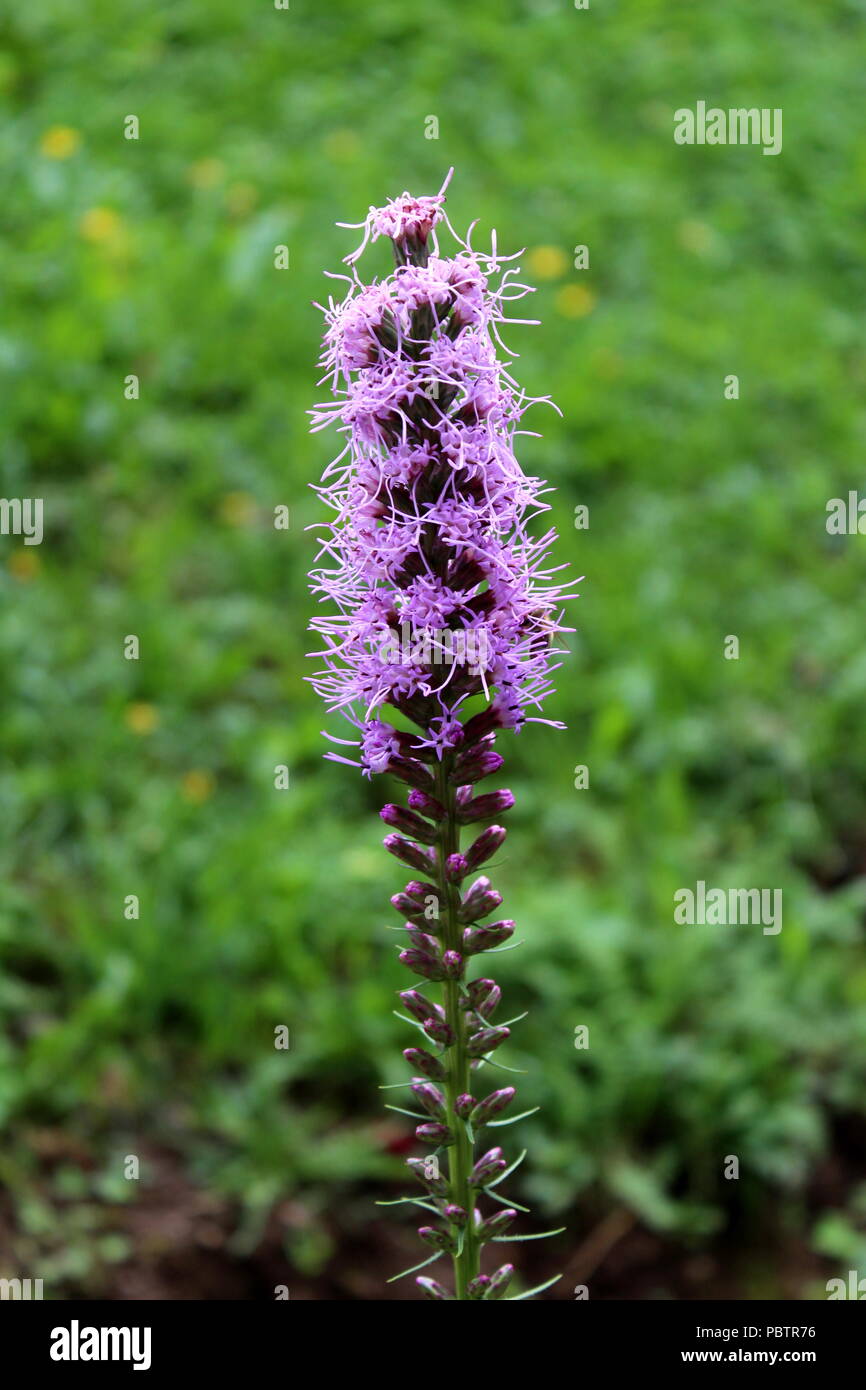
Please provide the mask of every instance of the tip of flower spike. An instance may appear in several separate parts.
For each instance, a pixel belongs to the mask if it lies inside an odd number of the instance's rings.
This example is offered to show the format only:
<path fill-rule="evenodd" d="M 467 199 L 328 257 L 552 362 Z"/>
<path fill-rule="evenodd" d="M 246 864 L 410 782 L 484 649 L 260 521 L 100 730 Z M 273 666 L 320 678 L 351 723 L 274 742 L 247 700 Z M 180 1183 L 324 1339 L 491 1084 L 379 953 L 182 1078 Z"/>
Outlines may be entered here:
<path fill-rule="evenodd" d="M 431 230 L 442 217 L 442 205 L 445 200 L 445 193 L 454 171 L 453 166 L 448 172 L 438 195 L 415 197 L 406 190 L 398 197 L 390 200 L 382 207 L 370 207 L 367 217 L 360 224 L 336 223 L 343 228 L 363 227 L 364 231 L 363 240 L 358 248 L 344 258 L 346 264 L 353 265 L 359 258 L 369 242 L 377 240 L 381 236 L 386 236 L 398 245 L 407 246 L 413 243 L 424 246 Z"/>

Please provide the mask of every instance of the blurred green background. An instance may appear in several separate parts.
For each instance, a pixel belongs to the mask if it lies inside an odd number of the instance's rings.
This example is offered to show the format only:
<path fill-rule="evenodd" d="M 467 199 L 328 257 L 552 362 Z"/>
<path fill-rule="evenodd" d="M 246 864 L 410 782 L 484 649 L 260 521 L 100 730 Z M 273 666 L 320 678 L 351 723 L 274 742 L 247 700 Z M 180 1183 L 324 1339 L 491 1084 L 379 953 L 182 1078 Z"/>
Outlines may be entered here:
<path fill-rule="evenodd" d="M 522 1248 L 527 1276 L 567 1275 L 547 1297 L 570 1298 L 581 1280 L 595 1297 L 823 1297 L 828 1276 L 866 1265 L 866 882 L 866 652 L 863 624 L 866 539 L 826 534 L 826 501 L 862 484 L 864 437 L 863 0 L 602 3 L 346 4 L 155 0 L 145 4 L 44 0 L 0 20 L 3 166 L 2 496 L 45 498 L 45 543 L 0 536 L 0 904 L 0 1187 L 0 1274 L 44 1277 L 47 1296 L 272 1298 L 276 1282 L 302 1298 L 414 1297 L 412 1282 L 383 1286 L 418 1250 L 410 1221 L 373 1203 L 397 1194 L 411 1123 L 385 1111 L 379 1087 L 402 1079 L 406 1029 L 390 1013 L 406 978 L 394 960 L 387 899 L 406 877 L 381 849 L 377 810 L 393 789 L 322 761 L 325 716 L 308 686 L 310 525 L 323 515 L 311 490 L 337 442 L 307 433 L 324 296 L 356 234 L 334 228 L 404 189 L 431 194 L 453 163 L 449 216 L 518 251 L 542 326 L 511 331 L 521 383 L 561 405 L 529 417 L 523 464 L 554 484 L 560 558 L 587 576 L 551 716 L 568 722 L 565 734 L 535 725 L 501 746 L 518 801 L 497 882 L 527 944 L 500 963 L 509 1014 L 529 1009 L 505 1060 L 527 1070 L 520 1099 L 542 1110 L 507 1135 L 531 1151 L 514 1194 L 567 1236 Z M 674 145 L 673 110 L 697 102 L 784 110 L 784 151 Z M 673 891 L 696 883 L 784 889 L 783 931 L 673 925 Z M 381 244 L 365 253 L 363 274 L 385 273 L 390 258 Z M 274 790 L 274 765 L 290 766 L 290 790 Z M 140 637 L 140 661 L 123 659 L 125 635 Z M 273 529 L 277 505 L 290 506 L 291 530 Z M 723 659 L 726 635 L 739 636 L 739 661 Z M 740 1180 L 723 1178 L 726 1155 L 739 1156 Z M 140 119 L 139 141 L 122 138 L 128 114 Z M 140 377 L 140 400 L 124 399 L 127 375 Z M 278 1024 L 290 1027 L 290 1050 L 273 1047 Z M 574 1049 L 577 1025 L 589 1025 L 590 1049 Z M 140 1180 L 124 1178 L 126 1156 L 140 1158 Z M 575 766 L 589 767 L 590 788 L 574 789 Z M 573 527 L 576 505 L 589 506 L 589 529 Z M 139 920 L 123 915 L 128 894 L 140 896 Z"/>

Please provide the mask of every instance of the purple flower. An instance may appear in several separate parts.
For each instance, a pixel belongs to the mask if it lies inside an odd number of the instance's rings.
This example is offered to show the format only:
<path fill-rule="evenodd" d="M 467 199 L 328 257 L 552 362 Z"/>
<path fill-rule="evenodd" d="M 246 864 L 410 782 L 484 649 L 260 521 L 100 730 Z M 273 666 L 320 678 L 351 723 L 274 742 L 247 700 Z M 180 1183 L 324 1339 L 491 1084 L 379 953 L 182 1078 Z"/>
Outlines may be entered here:
<path fill-rule="evenodd" d="M 504 759 L 494 745 L 498 732 L 537 722 L 561 654 L 563 602 L 574 595 L 549 559 L 555 531 L 532 535 L 529 525 L 548 509 L 545 483 L 523 473 L 514 452 L 526 408 L 548 398 L 529 398 L 509 372 L 510 354 L 502 339 L 512 303 L 530 292 L 510 257 L 479 251 L 455 233 L 443 210 L 449 177 L 435 196 L 403 195 L 367 213 L 360 247 L 346 258 L 342 298 L 324 305 L 325 329 L 321 366 L 329 397 L 312 411 L 314 430 L 334 426 L 343 440 L 317 491 L 330 512 L 310 580 L 321 609 L 310 626 L 320 639 L 319 667 L 310 680 L 329 708 L 349 721 L 355 736 L 329 739 L 341 748 L 325 757 L 360 768 L 366 778 L 387 771 L 410 788 L 405 806 L 390 800 L 381 811 L 389 853 L 423 875 L 390 899 L 403 918 L 410 945 L 398 955 L 405 967 L 441 988 L 441 1005 L 412 989 L 400 995 L 414 1022 L 437 1052 L 407 1047 L 414 1101 L 431 1117 L 415 1130 L 420 1141 L 437 1149 L 432 1166 L 410 1161 L 439 1216 L 462 1227 L 460 1241 L 436 1226 L 421 1227 L 420 1237 L 453 1260 L 457 1300 L 502 1296 L 511 1265 L 489 1278 L 477 1269 L 481 1244 L 509 1224 L 512 1209 L 485 1216 L 476 1207 L 477 1192 L 508 1167 L 498 1147 L 474 1162 L 474 1133 L 510 1104 L 514 1088 L 499 1089 L 480 1099 L 470 1091 L 474 1074 L 509 1036 L 509 1027 L 486 1024 L 501 999 L 499 987 L 491 978 L 465 979 L 477 956 L 507 941 L 515 926 L 510 920 L 479 925 L 503 900 L 484 875 L 463 890 L 463 879 L 498 853 L 507 832 L 492 823 L 461 849 L 461 826 L 500 818 L 515 802 L 510 790 L 476 793 L 475 785 L 499 771 Z M 391 239 L 395 265 L 389 274 L 365 284 L 355 266 L 363 250 L 383 236 Z M 452 1297 L 437 1281 L 421 1277 L 417 1284 L 434 1300 Z M 438 243 L 443 223 L 454 243 L 449 251 Z"/>

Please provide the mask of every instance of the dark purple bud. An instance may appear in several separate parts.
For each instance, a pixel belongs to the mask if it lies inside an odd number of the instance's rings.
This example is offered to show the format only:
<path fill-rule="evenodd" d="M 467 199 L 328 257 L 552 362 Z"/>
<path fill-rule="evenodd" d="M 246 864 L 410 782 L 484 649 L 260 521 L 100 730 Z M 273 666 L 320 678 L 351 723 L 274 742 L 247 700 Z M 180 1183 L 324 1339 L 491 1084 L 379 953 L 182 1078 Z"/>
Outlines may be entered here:
<path fill-rule="evenodd" d="M 451 1253 L 456 1250 L 456 1242 L 448 1233 L 440 1231 L 432 1227 L 427 1226 L 418 1228 L 418 1235 L 423 1242 L 431 1246 Z"/>
<path fill-rule="evenodd" d="M 477 1104 L 470 1117 L 471 1124 L 477 1128 L 485 1124 L 503 1110 L 510 1102 L 516 1093 L 514 1087 L 506 1087 L 493 1092 Z"/>
<path fill-rule="evenodd" d="M 489 879 L 483 875 L 474 881 L 465 895 L 458 911 L 458 920 L 462 923 L 471 923 L 487 915 L 502 903 L 501 895 L 491 888 Z"/>
<path fill-rule="evenodd" d="M 516 1209 L 502 1209 L 484 1220 L 478 1228 L 477 1232 L 479 1239 L 485 1241 L 503 1235 L 511 1226 L 517 1215 Z"/>
<path fill-rule="evenodd" d="M 467 1119 L 476 1104 L 475 1098 L 470 1093 L 463 1093 L 456 1098 L 455 1105 L 455 1111 L 459 1118 L 463 1119 Z"/>
<path fill-rule="evenodd" d="M 393 754 L 388 763 L 388 771 L 410 786 L 423 791 L 432 792 L 435 788 L 435 781 L 433 776 L 422 763 L 413 758 L 408 758 Z"/>
<path fill-rule="evenodd" d="M 453 1031 L 446 1021 L 438 1017 L 429 1017 L 423 1021 L 424 1031 L 431 1040 L 445 1047 L 452 1047 L 456 1039 Z"/>
<path fill-rule="evenodd" d="M 448 1196 L 448 1182 L 442 1175 L 437 1175 L 439 1169 L 424 1159 L 411 1158 L 406 1160 L 407 1165 L 417 1179 L 432 1193 L 439 1196 Z"/>
<path fill-rule="evenodd" d="M 405 923 L 406 931 L 412 946 L 421 951 L 436 958 L 439 952 L 439 944 L 435 938 L 424 932 L 418 927 L 410 923 Z"/>
<path fill-rule="evenodd" d="M 487 1297 L 492 1300 L 497 1300 L 501 1298 L 510 1284 L 514 1273 L 514 1264 L 507 1263 L 502 1266 L 491 1275 L 489 1291 Z"/>
<path fill-rule="evenodd" d="M 387 803 L 380 812 L 380 817 L 384 822 L 414 839 L 427 844 L 435 843 L 436 833 L 427 822 L 413 812 L 393 803 Z"/>
<path fill-rule="evenodd" d="M 467 870 L 470 871 L 490 859 L 497 851 L 505 840 L 507 832 L 502 826 L 494 825 L 485 829 L 467 850 L 464 856 Z"/>
<path fill-rule="evenodd" d="M 470 746 L 477 743 L 480 739 L 487 737 L 492 732 L 501 727 L 501 718 L 495 706 L 489 705 L 467 721 L 463 728 L 464 739 Z"/>
<path fill-rule="evenodd" d="M 429 929 L 436 924 L 436 920 L 430 921 L 414 899 L 409 897 L 406 893 L 397 893 L 391 897 L 390 901 L 401 917 L 420 927 Z"/>
<path fill-rule="evenodd" d="M 463 797 L 458 793 L 456 813 L 458 822 L 462 824 L 469 824 L 480 820 L 491 819 L 511 809 L 516 801 L 513 794 L 508 788 L 474 797 L 469 794 Z M 469 792 L 469 788 L 461 788 L 461 792 Z M 411 797 L 411 793 L 409 799 L 411 805 Z"/>
<path fill-rule="evenodd" d="M 447 1074 L 445 1067 L 435 1056 L 423 1049 L 410 1048 L 404 1050 L 403 1055 L 406 1060 L 413 1069 L 420 1072 L 425 1076 L 433 1080 L 442 1080 L 446 1078 Z"/>
<path fill-rule="evenodd" d="M 482 978 L 472 981 L 467 990 L 468 1005 L 484 1018 L 489 1018 L 498 1005 L 501 999 L 501 989 L 493 979 Z"/>
<path fill-rule="evenodd" d="M 470 867 L 465 856 L 461 853 L 455 853 L 448 856 L 445 862 L 445 873 L 448 880 L 453 883 L 459 884 L 465 876 Z"/>
<path fill-rule="evenodd" d="M 467 1047 L 468 1055 L 473 1058 L 484 1056 L 505 1042 L 510 1035 L 510 1030 L 505 1026 L 486 1028 L 472 1035 L 469 1040 Z"/>
<path fill-rule="evenodd" d="M 422 1290 L 427 1298 L 434 1301 L 453 1301 L 453 1296 L 437 1281 L 431 1278 L 420 1276 L 414 1281 Z"/>
<path fill-rule="evenodd" d="M 411 867 L 418 869 L 424 872 L 430 872 L 434 866 L 431 853 L 396 834 L 390 834 L 383 839 L 384 847 L 397 858 Z"/>
<path fill-rule="evenodd" d="M 486 1296 L 491 1284 L 491 1278 L 485 1275 L 480 1275 L 471 1280 L 467 1287 L 468 1298 L 471 1300 L 483 1300 Z"/>
<path fill-rule="evenodd" d="M 476 954 L 496 947 L 502 944 L 512 936 L 515 928 L 515 922 L 506 919 L 497 922 L 464 929 L 462 943 L 464 953 L 468 955 Z"/>
<path fill-rule="evenodd" d="M 432 1017 L 444 1016 L 444 1012 L 440 1005 L 432 1003 L 418 991 L 413 989 L 399 993 L 399 997 L 407 1011 L 422 1024 Z"/>
<path fill-rule="evenodd" d="M 401 963 L 418 975 L 435 982 L 441 981 L 447 977 L 442 961 L 414 948 L 407 950 L 401 951 L 398 957 Z"/>
<path fill-rule="evenodd" d="M 491 1179 L 503 1172 L 507 1167 L 507 1163 L 504 1157 L 501 1147 L 497 1146 L 486 1152 L 475 1164 L 471 1176 L 472 1185 L 480 1187 L 487 1185 Z"/>
<path fill-rule="evenodd" d="M 407 796 L 408 804 L 411 809 L 435 821 L 442 821 L 446 815 L 445 807 L 434 797 L 417 789 L 412 789 Z"/>
<path fill-rule="evenodd" d="M 452 1225 L 459 1227 L 467 1226 L 468 1218 L 467 1212 L 461 1206 L 453 1204 L 449 1204 L 444 1208 L 443 1215 Z"/>
<path fill-rule="evenodd" d="M 450 950 L 445 952 L 442 957 L 442 964 L 449 979 L 458 980 L 462 977 L 464 965 L 462 956 L 456 951 Z"/>
<path fill-rule="evenodd" d="M 429 897 L 435 899 L 437 903 L 441 902 L 441 891 L 435 884 L 413 880 L 406 884 L 405 893 L 417 901 L 420 906 L 425 906 Z"/>
<path fill-rule="evenodd" d="M 416 1099 L 427 1112 L 436 1119 L 442 1119 L 445 1115 L 445 1099 L 443 1093 L 429 1081 L 417 1080 L 409 1087 Z"/>
<path fill-rule="evenodd" d="M 450 775 L 449 780 L 453 785 L 462 786 L 475 783 L 499 771 L 504 761 L 503 757 L 493 749 L 480 750 L 477 754 L 470 754 L 456 764 Z"/>
<path fill-rule="evenodd" d="M 446 1125 L 436 1122 L 420 1124 L 415 1131 L 416 1136 L 421 1142 L 433 1144 L 438 1147 L 446 1147 L 452 1145 L 454 1141 L 451 1131 Z"/>

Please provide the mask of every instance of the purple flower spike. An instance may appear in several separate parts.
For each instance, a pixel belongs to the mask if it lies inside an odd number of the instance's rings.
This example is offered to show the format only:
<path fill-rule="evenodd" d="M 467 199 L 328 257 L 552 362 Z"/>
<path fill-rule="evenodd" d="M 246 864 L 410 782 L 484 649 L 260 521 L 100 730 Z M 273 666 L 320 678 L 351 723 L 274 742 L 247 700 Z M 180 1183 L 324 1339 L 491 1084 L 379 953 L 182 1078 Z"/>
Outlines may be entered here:
<path fill-rule="evenodd" d="M 506 834 L 498 820 L 515 802 L 510 790 L 475 793 L 475 786 L 501 769 L 498 735 L 539 719 L 561 654 L 563 603 L 574 595 L 550 555 L 556 532 L 531 533 L 538 516 L 548 510 L 546 483 L 523 473 L 515 453 L 526 409 L 547 399 L 528 397 L 511 375 L 501 334 L 514 301 L 529 292 L 510 256 L 477 250 L 455 233 L 443 210 L 448 178 L 437 195 L 417 197 L 407 193 L 369 211 L 361 223 L 361 245 L 347 257 L 341 299 L 326 304 L 321 384 L 328 397 L 312 412 L 314 430 L 335 426 L 342 443 L 317 492 L 328 511 L 311 580 L 319 608 L 311 626 L 318 639 L 318 668 L 310 679 L 330 710 L 346 718 L 353 734 L 333 740 L 327 758 L 359 767 L 366 778 L 386 772 L 409 788 L 405 804 L 390 800 L 381 811 L 387 851 L 420 875 L 390 899 L 406 925 L 409 944 L 398 959 L 416 974 L 441 987 L 439 1003 L 411 989 L 400 1000 L 442 1054 L 407 1047 L 414 1097 L 431 1117 L 415 1133 L 436 1155 L 409 1163 L 461 1239 L 424 1226 L 421 1238 L 452 1257 L 456 1300 L 492 1299 L 507 1281 L 501 1270 L 491 1279 L 479 1272 L 479 1250 L 489 1226 L 474 1205 L 477 1192 L 507 1168 L 499 1148 L 474 1163 L 473 1132 L 504 1108 L 515 1093 L 508 1087 L 479 1100 L 468 1090 L 483 1057 L 508 1038 L 508 1028 L 484 1026 L 501 999 L 493 980 L 464 981 L 466 958 L 506 941 L 515 927 L 509 920 L 478 925 L 501 905 L 502 897 L 482 875 L 461 895 L 464 879 L 496 854 Z M 355 267 L 363 251 L 384 236 L 392 242 L 394 269 L 363 279 Z M 426 1297 L 440 1301 L 453 1297 L 437 1280 L 417 1279 Z M 467 846 L 461 846 L 461 826 L 493 821 Z M 451 250 L 439 245 L 443 226 L 457 243 Z M 390 709 L 398 712 L 399 728 L 383 716 Z"/>

